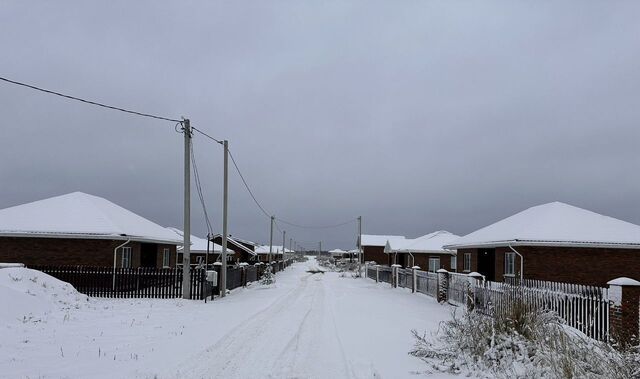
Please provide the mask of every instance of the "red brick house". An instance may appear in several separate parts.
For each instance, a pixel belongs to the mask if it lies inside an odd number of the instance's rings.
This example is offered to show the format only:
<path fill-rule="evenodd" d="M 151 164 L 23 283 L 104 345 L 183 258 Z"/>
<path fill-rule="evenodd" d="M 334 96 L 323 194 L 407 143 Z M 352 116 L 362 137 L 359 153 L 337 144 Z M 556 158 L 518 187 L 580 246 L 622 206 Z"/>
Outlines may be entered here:
<path fill-rule="evenodd" d="M 28 266 L 41 265 L 72 265 L 113 267 L 114 263 L 119 267 L 167 267 L 175 265 L 176 246 L 181 242 L 176 236 L 165 228 L 103 198 L 79 192 L 64 195 L 15 206 L 0 210 L 0 262 L 14 263 L 23 263 Z"/>
<path fill-rule="evenodd" d="M 409 268 L 414 266 L 418 266 L 423 270 L 434 272 L 441 268 L 451 271 L 457 271 L 456 253 L 455 250 L 448 250 L 443 248 L 443 246 L 461 237 L 446 231 L 438 231 L 413 239 L 399 239 L 388 241 L 384 250 L 393 264 L 399 264 L 404 267 Z"/>
<path fill-rule="evenodd" d="M 231 249 L 235 252 L 234 257 L 234 262 L 238 263 L 243 262 L 249 263 L 253 263 L 257 262 L 257 255 L 255 249 L 260 245 L 251 241 L 240 239 L 236 237 L 229 235 L 227 238 L 227 248 Z M 222 234 L 217 234 L 213 236 L 213 242 L 219 245 L 222 245 Z"/>
<path fill-rule="evenodd" d="M 388 241 L 394 242 L 407 239 L 403 236 L 385 235 L 372 235 L 362 234 L 359 242 L 363 252 L 363 258 L 364 262 L 375 262 L 382 265 L 388 265 L 392 264 L 389 256 L 385 252 L 385 247 Z"/>
<path fill-rule="evenodd" d="M 283 247 L 279 245 L 271 245 L 271 249 L 269 245 L 260 245 L 255 248 L 256 257 L 255 260 L 261 262 L 269 262 L 269 257 L 271 254 L 271 261 L 279 261 L 283 259 Z M 291 250 L 284 248 L 286 253 L 290 253 Z"/>
<path fill-rule="evenodd" d="M 206 239 L 191 235 L 190 240 L 191 244 L 190 249 L 190 262 L 192 266 L 204 264 L 210 265 L 217 261 L 221 261 L 222 246 Z M 183 246 L 181 243 L 177 248 L 177 261 L 179 266 L 182 267 L 182 254 Z M 227 247 L 227 262 L 231 263 L 235 261 L 234 259 L 235 251 Z M 184 235 L 183 231 L 177 228 L 170 227 L 166 229 L 173 231 L 183 242 Z"/>
<path fill-rule="evenodd" d="M 451 242 L 444 248 L 457 250 L 457 267 L 459 272 L 477 271 L 490 280 L 503 281 L 508 277 L 521 277 L 540 280 L 590 285 L 605 286 L 607 281 L 621 277 L 640 279 L 640 226 L 559 202 L 555 202 L 533 207 L 483 228 Z"/>

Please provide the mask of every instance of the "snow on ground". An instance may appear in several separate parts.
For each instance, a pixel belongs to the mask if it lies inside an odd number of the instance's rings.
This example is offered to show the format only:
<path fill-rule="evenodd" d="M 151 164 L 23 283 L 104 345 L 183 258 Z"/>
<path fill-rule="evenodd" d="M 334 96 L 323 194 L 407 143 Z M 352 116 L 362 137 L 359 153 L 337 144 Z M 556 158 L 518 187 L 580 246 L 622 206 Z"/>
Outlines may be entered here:
<path fill-rule="evenodd" d="M 54 279 L 40 273 L 35 283 L 30 280 L 33 271 L 25 269 L 0 269 L 0 300 L 5 308 L 14 309 L 0 316 L 0 377 L 8 378 L 321 378 L 414 378 L 426 373 L 426 364 L 407 354 L 413 344 L 410 329 L 436 331 L 439 323 L 450 316 L 450 306 L 439 305 L 431 298 L 364 279 L 341 277 L 338 273 L 310 274 L 305 271 L 316 264 L 312 261 L 299 263 L 278 274 L 276 284 L 268 287 L 255 284 L 245 289 L 234 290 L 230 296 L 211 302 L 151 299 L 111 299 L 85 298 Z M 7 270 L 22 272 L 22 282 L 11 279 Z M 22 317 L 25 312 L 38 315 L 29 320 Z M 450 378 L 439 373 L 437 378 Z M 25 294 L 26 289 L 36 295 Z"/>

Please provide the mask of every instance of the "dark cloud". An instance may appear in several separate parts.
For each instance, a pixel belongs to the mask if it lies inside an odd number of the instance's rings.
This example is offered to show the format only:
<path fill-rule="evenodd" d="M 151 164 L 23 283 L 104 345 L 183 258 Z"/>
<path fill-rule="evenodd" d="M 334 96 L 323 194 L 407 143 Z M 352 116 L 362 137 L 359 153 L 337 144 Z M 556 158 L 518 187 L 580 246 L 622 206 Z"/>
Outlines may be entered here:
<path fill-rule="evenodd" d="M 417 236 L 440 228 L 463 234 L 537 203 L 559 200 L 640 224 L 640 181 L 637 177 L 640 109 L 638 102 L 640 47 L 639 2 L 237 2 L 63 2 L 2 2 L 0 17 L 1 75 L 104 102 L 173 117 L 188 116 L 194 125 L 217 137 L 227 139 L 254 192 L 270 213 L 301 224 L 330 224 L 363 215 L 365 232 Z M 101 195 L 164 225 L 181 226 L 182 141 L 173 124 L 137 118 L 79 104 L 4 84 L 0 88 L 3 119 L 0 143 L 0 208 L 76 190 Z M 231 176 L 231 233 L 267 242 L 270 221 L 255 207 L 236 174 Z M 220 230 L 222 149 L 197 136 L 194 145 L 211 215 Z M 356 223 L 333 230 L 308 231 L 280 225 L 293 237 L 309 246 L 322 239 L 327 247 L 353 247 Z M 203 236 L 205 228 L 194 192 L 194 230 Z"/>

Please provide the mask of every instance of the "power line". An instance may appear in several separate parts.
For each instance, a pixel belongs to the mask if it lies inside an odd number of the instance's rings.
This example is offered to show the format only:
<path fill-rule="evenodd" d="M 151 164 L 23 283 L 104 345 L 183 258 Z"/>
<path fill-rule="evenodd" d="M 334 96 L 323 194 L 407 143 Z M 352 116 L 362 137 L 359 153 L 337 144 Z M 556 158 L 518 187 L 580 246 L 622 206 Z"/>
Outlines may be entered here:
<path fill-rule="evenodd" d="M 101 103 L 69 95 L 28 84 L 12 80 L 4 77 L 0 77 L 0 80 L 16 85 L 21 86 L 42 92 L 77 101 L 105 108 L 122 112 L 155 119 L 173 122 L 183 123 L 179 120 L 155 115 L 131 110 L 126 109 Z"/>
<path fill-rule="evenodd" d="M 279 218 L 275 218 L 284 224 L 286 224 L 295 227 L 306 229 L 325 229 L 334 228 L 346 225 L 351 223 L 357 221 L 357 218 L 351 219 L 347 221 L 335 224 L 327 225 L 318 225 L 314 226 L 310 225 L 302 225 L 294 223 Z"/>
<path fill-rule="evenodd" d="M 201 183 L 193 149 L 193 144 L 191 144 L 191 148 L 190 152 L 194 175 L 194 179 L 196 186 L 197 191 L 199 198 L 203 211 L 207 228 L 208 235 L 212 234 L 213 230 L 208 214 L 204 197 L 202 192 Z"/>
<path fill-rule="evenodd" d="M 223 144 L 223 141 L 221 140 L 219 140 L 200 130 L 194 127 L 191 128 L 191 129 L 214 141 L 219 144 Z"/>
<path fill-rule="evenodd" d="M 251 190 L 242 173 L 239 168 L 231 151 L 230 149 L 229 151 L 229 155 L 233 164 L 241 179 L 245 187 L 254 201 L 255 203 L 262 212 L 266 217 L 271 218 L 271 216 L 258 201 Z"/>

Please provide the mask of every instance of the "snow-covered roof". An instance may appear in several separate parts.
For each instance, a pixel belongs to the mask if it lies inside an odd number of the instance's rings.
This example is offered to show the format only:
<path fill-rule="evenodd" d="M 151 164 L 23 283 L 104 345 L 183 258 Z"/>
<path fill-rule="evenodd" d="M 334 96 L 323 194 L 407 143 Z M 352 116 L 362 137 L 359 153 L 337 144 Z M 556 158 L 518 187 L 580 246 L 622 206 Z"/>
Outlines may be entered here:
<path fill-rule="evenodd" d="M 180 240 L 175 234 L 165 228 L 103 198 L 80 192 L 75 192 L 63 195 L 7 208 L 0 210 L 0 236 L 99 239 L 126 240 L 172 244 L 179 244 Z"/>
<path fill-rule="evenodd" d="M 198 237 L 191 234 L 190 237 L 191 246 L 190 247 L 190 252 L 197 253 L 207 253 L 207 239 Z M 211 242 L 209 244 L 209 253 L 222 253 L 222 246 Z M 183 243 L 183 238 L 184 234 L 182 230 L 172 227 L 166 228 L 177 234 Z M 227 247 L 227 254 L 234 254 L 233 250 Z M 182 244 L 178 246 L 178 251 L 182 251 Z"/>
<path fill-rule="evenodd" d="M 453 252 L 442 247 L 461 237 L 446 231 L 437 231 L 414 239 L 410 239 L 389 241 L 385 248 L 385 252 L 400 252 L 423 253 L 451 253 Z"/>
<path fill-rule="evenodd" d="M 250 255 L 255 257 L 256 253 L 252 249 L 248 248 L 241 243 L 243 243 L 250 244 L 254 246 L 258 246 L 259 245 L 253 242 L 240 239 L 236 237 L 233 237 L 229 234 L 227 238 L 228 242 L 234 243 L 240 250 L 244 251 Z M 222 234 L 217 234 L 212 237 L 215 238 L 222 238 Z"/>
<path fill-rule="evenodd" d="M 532 207 L 451 242 L 444 247 L 451 249 L 516 245 L 574 246 L 595 247 L 640 248 L 640 226 L 563 203 L 559 202 L 554 202 Z"/>
<path fill-rule="evenodd" d="M 400 240 L 404 240 L 407 238 L 403 236 L 387 235 L 371 235 L 363 234 L 361 237 L 361 246 L 378 246 L 382 247 L 386 246 L 387 241 L 394 242 Z"/>
<path fill-rule="evenodd" d="M 258 254 L 269 254 L 270 249 L 269 245 L 259 245 L 255 248 L 255 252 Z M 272 245 L 271 249 L 271 253 L 274 254 L 281 254 L 282 252 L 283 247 L 280 245 Z M 287 253 L 291 253 L 294 251 L 287 248 L 285 248 L 285 252 Z"/>

